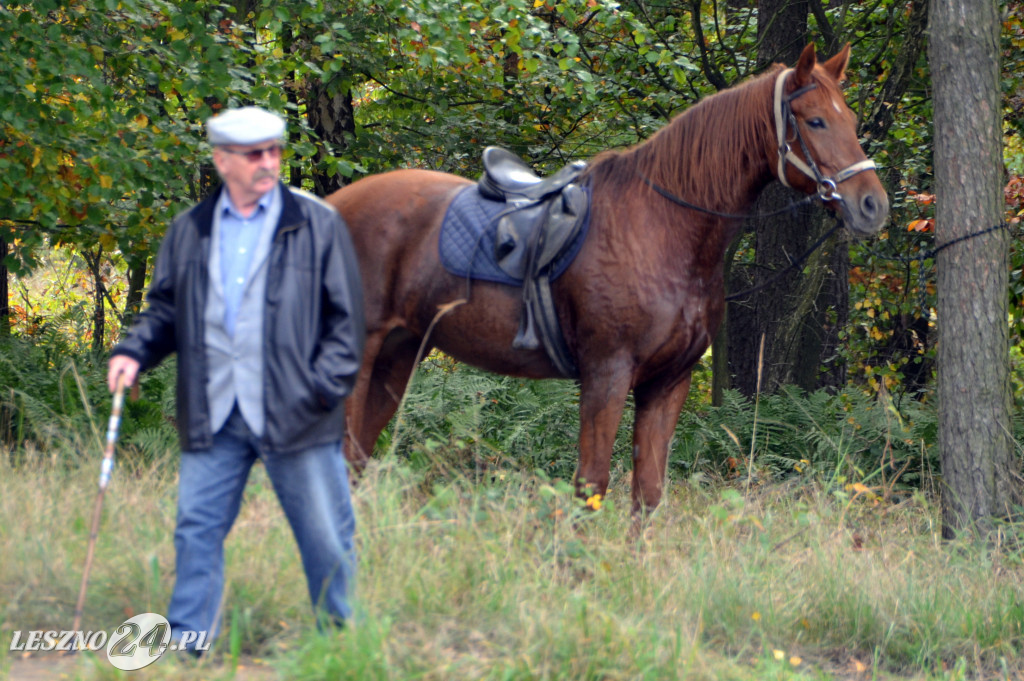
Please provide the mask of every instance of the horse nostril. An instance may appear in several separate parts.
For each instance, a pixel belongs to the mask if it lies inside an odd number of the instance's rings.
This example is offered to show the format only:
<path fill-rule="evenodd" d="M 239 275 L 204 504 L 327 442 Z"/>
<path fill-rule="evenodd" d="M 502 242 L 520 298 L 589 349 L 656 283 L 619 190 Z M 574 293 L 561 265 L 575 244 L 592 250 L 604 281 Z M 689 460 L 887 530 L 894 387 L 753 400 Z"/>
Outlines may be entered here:
<path fill-rule="evenodd" d="M 866 217 L 872 218 L 878 213 L 878 207 L 875 198 L 870 194 L 866 194 L 861 201 L 861 210 Z"/>

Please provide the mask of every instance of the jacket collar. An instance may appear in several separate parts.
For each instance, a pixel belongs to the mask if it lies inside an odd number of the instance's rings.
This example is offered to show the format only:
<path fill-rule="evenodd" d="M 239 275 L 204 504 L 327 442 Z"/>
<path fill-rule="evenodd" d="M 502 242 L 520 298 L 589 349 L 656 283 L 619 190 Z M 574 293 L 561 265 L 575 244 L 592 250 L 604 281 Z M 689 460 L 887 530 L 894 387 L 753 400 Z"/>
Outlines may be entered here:
<path fill-rule="evenodd" d="M 224 185 L 220 184 L 205 198 L 192 209 L 192 214 L 201 237 L 211 237 L 214 213 L 219 195 L 224 189 Z M 284 183 L 279 181 L 279 186 L 281 190 L 282 210 L 277 229 L 299 223 L 305 219 L 300 205 L 292 193 Z"/>

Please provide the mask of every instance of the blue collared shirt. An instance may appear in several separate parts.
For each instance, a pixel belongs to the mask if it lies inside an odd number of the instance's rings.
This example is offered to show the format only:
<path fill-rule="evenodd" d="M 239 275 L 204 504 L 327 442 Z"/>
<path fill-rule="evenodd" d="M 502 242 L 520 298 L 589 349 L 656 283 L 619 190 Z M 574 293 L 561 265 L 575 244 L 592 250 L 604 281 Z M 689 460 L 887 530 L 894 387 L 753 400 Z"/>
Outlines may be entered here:
<path fill-rule="evenodd" d="M 251 274 L 253 256 L 257 248 L 260 236 L 264 229 L 271 230 L 275 227 L 281 212 L 280 186 L 278 186 L 261 197 L 255 210 L 248 218 L 242 216 L 232 202 L 226 188 L 223 192 L 220 203 L 219 240 L 220 267 L 225 306 L 224 324 L 229 336 L 234 337 L 238 312 L 244 291 Z"/>

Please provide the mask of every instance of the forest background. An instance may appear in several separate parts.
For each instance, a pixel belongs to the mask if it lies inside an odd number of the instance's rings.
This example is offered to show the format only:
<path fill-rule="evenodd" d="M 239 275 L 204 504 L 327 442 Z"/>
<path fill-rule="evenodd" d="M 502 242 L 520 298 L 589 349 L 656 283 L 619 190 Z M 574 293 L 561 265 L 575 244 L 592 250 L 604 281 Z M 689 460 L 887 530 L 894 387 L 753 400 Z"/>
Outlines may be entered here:
<path fill-rule="evenodd" d="M 931 81 L 926 53 L 927 1 L 782 0 L 660 3 L 512 1 L 493 7 L 474 2 L 211 2 L 45 1 L 0 6 L 0 65 L 3 69 L 0 151 L 0 246 L 2 253 L 0 335 L 7 339 L 2 383 L 7 394 L 2 437 L 15 448 L 26 439 L 29 386 L 42 384 L 38 399 L 54 413 L 69 410 L 60 377 L 72 361 L 94 369 L 140 307 L 153 255 L 171 215 L 198 200 L 215 182 L 203 133 L 203 121 L 226 106 L 256 103 L 287 114 L 290 125 L 284 164 L 288 182 L 324 195 L 356 178 L 398 167 L 423 167 L 475 177 L 482 147 L 491 143 L 512 149 L 543 173 L 609 148 L 639 143 L 698 99 L 747 78 L 774 61 L 790 61 L 807 41 L 816 41 L 825 56 L 852 42 L 847 97 L 857 114 L 865 149 L 877 162 L 893 206 L 889 228 L 876 240 L 852 241 L 841 233 L 799 268 L 764 290 L 730 304 L 726 324 L 697 374 L 691 404 L 716 408 L 785 387 L 793 393 L 880 397 L 900 414 L 929 407 L 934 396 L 935 312 Z M 1015 236 L 1024 207 L 1024 8 L 1013 0 L 1000 3 L 1006 221 Z M 825 211 L 815 207 L 772 221 L 752 221 L 726 257 L 733 292 L 770 279 L 829 226 Z M 1010 252 L 1010 340 L 1015 406 L 1024 401 L 1024 251 L 1015 237 Z M 168 425 L 170 399 L 155 389 L 150 404 L 153 420 L 135 420 L 141 429 Z M 86 403 L 103 403 L 103 387 L 89 380 Z M 470 371 L 438 358 L 446 373 Z M 718 432 L 698 440 L 722 441 Z"/>
<path fill-rule="evenodd" d="M 635 2 L 525 0 L 283 1 L 38 0 L 0 5 L 0 235 L 4 269 L 0 281 L 0 432 L 12 489 L 0 497 L 47 509 L 84 477 L 62 479 L 97 464 L 100 420 L 110 402 L 102 376 L 107 352 L 140 307 L 154 253 L 171 216 L 201 198 L 215 183 L 202 123 L 223 107 L 257 103 L 289 117 L 285 181 L 323 195 L 363 175 L 401 167 L 423 167 L 476 177 L 484 145 L 509 147 L 542 172 L 645 139 L 689 105 L 815 43 L 823 57 L 853 43 L 847 91 L 867 154 L 875 160 L 894 207 L 887 231 L 866 242 L 839 236 L 770 289 L 730 304 L 726 326 L 699 368 L 673 444 L 670 477 L 701 496 L 702 509 L 677 512 L 670 498 L 663 515 L 712 539 L 758 537 L 764 552 L 746 558 L 769 563 L 810 525 L 809 544 L 836 545 L 843 562 L 866 544 L 899 546 L 900 536 L 928 536 L 940 485 L 935 400 L 936 319 L 932 84 L 927 55 L 927 0 L 803 0 Z M 412 469 L 378 481 L 380 490 L 399 487 L 396 498 L 363 510 L 370 532 L 391 538 L 411 526 L 474 528 L 493 502 L 502 517 L 528 496 L 538 515 L 523 527 L 553 531 L 549 544 L 529 536 L 519 549 L 566 579 L 554 588 L 613 569 L 557 519 L 580 521 L 565 484 L 575 468 L 576 388 L 568 381 L 533 382 L 490 376 L 432 354 L 417 375 L 399 427 L 382 435 L 381 449 L 400 452 Z M 925 546 L 908 553 L 928 556 L 912 584 L 855 597 L 829 582 L 836 562 L 826 550 L 795 595 L 771 611 L 746 604 L 773 599 L 793 567 L 784 554 L 776 572 L 724 573 L 739 586 L 717 593 L 710 571 L 704 585 L 736 621 L 708 623 L 709 638 L 747 655 L 774 635 L 822 644 L 821 660 L 835 654 L 847 665 L 944 670 L 970 658 L 989 671 L 1024 648 L 1024 600 L 1019 592 L 1020 556 L 946 562 L 946 574 Z M 1000 1 L 1005 219 L 1012 234 L 1008 296 L 1015 441 L 1024 441 L 1024 355 L 1024 251 L 1019 236 L 1024 198 L 1024 4 Z M 169 490 L 164 472 L 175 451 L 172 365 L 145 376 L 141 400 L 128 404 L 119 453 L 126 497 L 138 491 L 149 520 L 128 533 L 159 545 L 148 533 L 169 514 L 146 490 Z M 728 255 L 730 290 L 742 290 L 766 280 L 830 226 L 825 212 L 816 208 L 774 223 L 751 223 Z M 305 615 L 283 610 L 302 600 L 286 593 L 239 615 L 253 650 L 280 640 Z M 115 618 L 121 601 L 162 603 L 171 558 L 162 553 L 140 568 L 145 594 L 122 594 L 116 576 L 100 587 L 113 603 L 89 608 Z M 815 491 L 786 493 L 793 524 L 766 540 L 771 515 L 749 491 L 768 480 Z M 0 611 L 0 631 L 27 612 L 55 625 L 68 608 L 20 592 Z M 366 557 L 382 601 L 395 596 L 399 564 L 376 547 Z M 0 577 L 6 588 L 41 564 L 28 534 Z M 910 508 L 899 526 L 867 533 L 861 509 Z M 509 549 L 491 540 L 506 531 L 482 525 L 462 538 L 494 550 L 494 571 Z M 404 541 L 411 555 L 432 555 L 451 543 L 427 530 Z M 80 546 L 85 532 L 80 516 L 70 527 L 53 523 L 50 537 L 65 546 Z M 630 440 L 624 431 L 616 444 L 614 488 L 621 488 L 629 467 Z M 435 601 L 409 590 L 392 613 L 398 622 Z M 884 584 L 890 562 L 874 558 L 859 567 L 864 582 Z M 590 646 L 586 600 L 580 600 L 581 637 L 566 636 L 567 652 Z M 962 589 L 974 609 L 942 599 L 969 572 L 978 590 Z M 637 603 L 610 603 L 616 623 L 631 619 Z M 839 505 L 822 510 L 799 495 L 817 491 Z M 608 592 L 625 593 L 640 568 L 633 565 Z M 780 659 L 770 647 L 758 653 L 770 679 Z M 517 612 L 514 589 L 492 627 Z M 426 591 L 458 595 L 459 582 L 448 579 Z M 19 523 L 3 522 L 0 538 L 18 537 Z M 507 480 L 507 491 L 461 484 Z M 627 627 L 610 635 L 627 648 L 633 641 Z M 552 603 L 566 595 L 529 582 Z M 74 593 L 71 579 L 41 589 Z M 258 597 L 258 579 L 233 585 Z M 829 612 L 820 625 L 798 612 Z M 393 645 L 382 617 L 379 646 Z M 437 628 L 427 620 L 411 620 L 429 635 Z M 577 672 L 575 652 L 566 653 L 565 668 Z M 81 564 L 71 549 L 56 562 Z M 434 652 L 443 659 L 452 647 L 443 640 Z M 541 649 L 551 636 L 530 630 Z M 652 586 L 652 608 L 666 605 Z M 398 643 L 421 650 L 415 635 Z M 50 509 L 55 518 L 82 512 Z M 522 661 L 509 651 L 509 670 Z"/>
<path fill-rule="evenodd" d="M 360 176 L 399 167 L 424 167 L 476 177 L 483 145 L 498 144 L 519 153 L 542 173 L 605 150 L 641 142 L 693 102 L 791 56 L 812 39 L 827 56 L 847 41 L 853 45 L 848 92 L 868 154 L 876 160 L 894 206 L 889 229 L 877 240 L 831 242 L 809 265 L 765 291 L 730 305 L 727 327 L 715 344 L 714 402 L 730 387 L 750 397 L 754 392 L 758 340 L 766 333 L 765 387 L 794 384 L 807 391 L 856 385 L 927 400 L 934 368 L 933 192 L 930 78 L 925 51 L 926 2 L 887 0 L 651 3 L 561 2 L 415 2 L 52 2 L 1 7 L 0 62 L 4 69 L 0 178 L 0 232 L 8 307 L 0 310 L 0 333 L 76 352 L 108 349 L 141 303 L 149 265 L 170 216 L 201 197 L 214 180 L 201 124 L 222 107 L 256 102 L 287 114 L 291 125 L 285 164 L 288 181 L 323 195 Z M 1024 206 L 1024 33 L 1019 2 L 1001 3 L 1006 218 L 1013 229 Z M 760 282 L 823 230 L 827 219 L 820 209 L 769 227 L 776 241 L 764 240 L 765 226 L 752 224 L 728 255 L 732 291 Z M 1017 349 L 1024 325 L 1024 258 L 1015 239 L 1011 255 L 1011 346 Z M 1015 394 L 1020 398 L 1024 384 L 1015 370 Z M 783 41 L 773 36 L 788 21 Z"/>
<path fill-rule="evenodd" d="M 0 182 L 0 302 L 0 335 L 42 350 L 44 368 L 57 368 L 70 357 L 102 356 L 140 307 L 152 258 L 170 217 L 202 196 L 215 181 L 203 135 L 203 121 L 224 107 L 256 102 L 289 116 L 286 180 L 323 195 L 362 175 L 400 167 L 423 167 L 476 177 L 483 145 L 505 145 L 544 173 L 603 150 L 641 142 L 687 106 L 778 61 L 790 61 L 809 40 L 827 56 L 847 41 L 853 44 L 847 97 L 857 114 L 865 149 L 877 163 L 893 205 L 890 227 L 877 239 L 857 242 L 840 233 L 807 263 L 764 290 L 730 304 L 726 324 L 697 375 L 693 398 L 721 406 L 728 388 L 752 398 L 759 382 L 768 394 L 787 384 L 803 391 L 856 389 L 926 404 L 934 395 L 935 305 L 931 82 L 926 51 L 927 1 L 784 0 L 654 3 L 515 1 L 492 7 L 477 2 L 260 2 L 46 1 L 0 6 L 1 99 Z M 1014 235 L 1024 207 L 1024 8 L 1013 0 L 1000 3 L 1006 219 Z M 770 278 L 828 227 L 827 213 L 817 207 L 773 221 L 752 222 L 727 255 L 730 290 L 746 289 Z M 1024 325 L 1024 251 L 1016 238 L 1011 242 L 1010 329 L 1015 403 L 1024 401 L 1024 370 L 1019 347 Z M 24 386 L 14 373 L 4 385 Z"/>

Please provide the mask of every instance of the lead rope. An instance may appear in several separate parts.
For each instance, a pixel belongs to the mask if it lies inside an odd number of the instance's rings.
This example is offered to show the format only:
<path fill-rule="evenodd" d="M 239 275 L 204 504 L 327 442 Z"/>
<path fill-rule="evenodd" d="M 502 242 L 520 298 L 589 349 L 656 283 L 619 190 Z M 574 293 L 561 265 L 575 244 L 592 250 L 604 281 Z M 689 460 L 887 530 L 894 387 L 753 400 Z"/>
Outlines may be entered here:
<path fill-rule="evenodd" d="M 727 295 L 724 301 L 729 302 L 741 299 L 760 291 L 774 284 L 781 279 L 787 274 L 805 261 L 810 255 L 827 241 L 842 225 L 842 221 L 837 219 L 835 225 L 831 228 L 817 240 L 801 255 L 780 271 L 767 280 L 758 285 L 733 294 Z"/>

